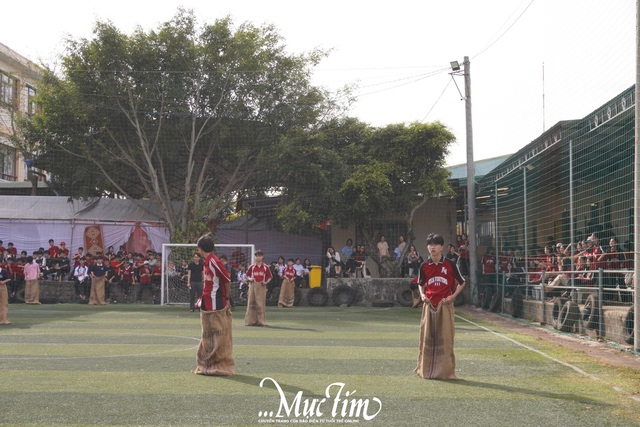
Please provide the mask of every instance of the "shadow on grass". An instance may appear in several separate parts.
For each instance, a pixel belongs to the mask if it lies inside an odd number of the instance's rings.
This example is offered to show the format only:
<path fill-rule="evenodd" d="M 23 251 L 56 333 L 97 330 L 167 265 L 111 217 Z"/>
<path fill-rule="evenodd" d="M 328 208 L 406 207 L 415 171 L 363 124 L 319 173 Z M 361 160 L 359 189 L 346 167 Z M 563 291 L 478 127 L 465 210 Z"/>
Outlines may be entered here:
<path fill-rule="evenodd" d="M 304 328 L 289 327 L 279 326 L 267 325 L 263 327 L 270 329 L 283 330 L 303 331 L 314 332 L 322 332 L 316 329 Z"/>
<path fill-rule="evenodd" d="M 581 395 L 577 395 L 569 393 L 557 393 L 535 390 L 536 389 L 516 387 L 498 384 L 460 379 L 456 380 L 447 381 L 453 384 L 457 384 L 472 387 L 502 391 L 508 393 L 514 393 L 534 396 L 547 399 L 553 399 L 587 403 L 603 407 L 614 406 L 591 399 Z"/>

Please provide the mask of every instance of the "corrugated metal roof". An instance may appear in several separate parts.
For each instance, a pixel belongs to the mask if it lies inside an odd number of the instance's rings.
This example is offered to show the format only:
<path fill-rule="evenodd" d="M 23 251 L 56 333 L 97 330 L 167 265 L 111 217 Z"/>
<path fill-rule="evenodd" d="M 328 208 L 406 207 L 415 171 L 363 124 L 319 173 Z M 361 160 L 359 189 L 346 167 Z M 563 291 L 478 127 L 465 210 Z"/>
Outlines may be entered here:
<path fill-rule="evenodd" d="M 487 159 L 474 161 L 476 181 L 490 172 L 504 162 L 504 161 L 512 156 L 511 154 Z M 452 173 L 449 179 L 466 180 L 467 176 L 467 163 L 451 166 L 446 167 Z"/>

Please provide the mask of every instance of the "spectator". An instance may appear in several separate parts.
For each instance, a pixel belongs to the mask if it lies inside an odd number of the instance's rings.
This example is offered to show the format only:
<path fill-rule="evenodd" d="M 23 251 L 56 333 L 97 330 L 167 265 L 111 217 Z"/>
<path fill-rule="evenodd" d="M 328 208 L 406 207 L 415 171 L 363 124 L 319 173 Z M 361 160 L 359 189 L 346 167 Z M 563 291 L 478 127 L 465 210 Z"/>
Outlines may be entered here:
<path fill-rule="evenodd" d="M 458 265 L 458 262 L 460 257 L 456 250 L 456 246 L 452 244 L 448 244 L 447 251 L 447 255 L 446 253 L 445 258 L 449 259 L 453 264 Z M 415 246 L 414 249 L 415 251 Z"/>
<path fill-rule="evenodd" d="M 58 256 L 61 258 L 68 258 L 69 256 L 69 249 L 66 248 L 66 244 L 63 240 L 61 243 L 60 241 L 60 246 L 58 250 Z"/>
<path fill-rule="evenodd" d="M 306 279 L 309 274 L 309 270 L 305 268 L 305 267 L 301 262 L 300 258 L 296 258 L 295 262 L 293 266 L 296 271 L 296 274 L 295 283 L 297 287 L 302 287 L 303 285 L 306 281 Z"/>
<path fill-rule="evenodd" d="M 618 243 L 615 237 L 612 237 L 609 241 L 609 248 L 605 252 L 598 256 L 597 260 L 598 264 L 605 270 L 621 270 L 625 264 L 626 260 L 624 251 L 618 247 Z M 621 288 L 625 288 L 624 279 L 624 273 L 620 272 L 605 272 L 603 280 L 603 287 L 610 289 Z M 612 300 L 616 299 L 616 292 L 608 290 L 604 292 L 604 299 Z"/>
<path fill-rule="evenodd" d="M 332 270 L 330 271 L 329 276 L 331 278 L 341 278 L 345 277 L 345 275 L 343 269 L 342 270 L 343 264 L 341 263 L 335 263 Z"/>
<path fill-rule="evenodd" d="M 408 255 L 407 253 L 408 270 L 409 277 L 413 277 L 417 274 L 421 264 L 421 257 L 414 245 L 410 245 Z"/>
<path fill-rule="evenodd" d="M 149 289 L 153 299 L 155 300 L 155 294 L 151 278 L 152 274 L 152 270 L 149 264 L 149 262 L 147 259 L 139 268 L 139 279 L 138 284 L 137 295 L 136 299 L 138 303 L 142 303 L 142 296 L 145 289 Z"/>
<path fill-rule="evenodd" d="M 196 298 L 202 294 L 203 286 L 203 264 L 201 263 L 200 254 L 194 254 L 192 263 L 191 261 L 188 266 L 187 286 L 190 292 L 190 311 L 194 313 Z"/>
<path fill-rule="evenodd" d="M 52 258 L 57 258 L 58 256 L 59 251 L 59 247 L 55 245 L 54 239 L 49 239 L 48 244 L 49 242 L 49 247 L 47 250 L 49 253 L 49 257 Z"/>
<path fill-rule="evenodd" d="M 18 254 L 17 249 L 12 242 L 9 242 L 7 248 L 8 252 L 9 250 L 10 255 L 16 259 Z"/>
<path fill-rule="evenodd" d="M 135 274 L 134 265 L 125 260 L 121 263 L 120 270 L 120 279 L 119 286 L 124 297 L 125 301 L 129 301 L 130 294 L 132 285 L 135 283 Z"/>
<path fill-rule="evenodd" d="M 496 258 L 492 247 L 488 247 L 486 251 L 481 260 L 482 268 L 482 272 L 484 277 L 484 281 L 488 283 L 496 283 Z"/>
<path fill-rule="evenodd" d="M 460 270 L 463 276 L 469 276 L 469 251 L 467 238 L 466 234 L 463 234 L 459 236 L 458 235 L 457 240 L 458 252 L 460 256 L 459 263 Z"/>
<path fill-rule="evenodd" d="M 328 261 L 326 269 L 327 273 L 328 273 L 333 270 L 333 266 L 337 263 L 341 263 L 341 261 L 340 254 L 334 250 L 333 246 L 328 246 L 326 256 Z"/>
<path fill-rule="evenodd" d="M 397 247 L 400 251 L 400 254 L 404 253 L 406 246 L 406 242 L 404 236 L 399 236 L 399 241 Z"/>
<path fill-rule="evenodd" d="M 239 290 L 239 299 L 246 302 L 247 298 L 248 287 L 247 282 L 246 267 L 245 263 L 239 263 L 238 266 L 237 279 Z"/>
<path fill-rule="evenodd" d="M 390 256 L 388 243 L 386 242 L 385 237 L 384 235 L 380 235 L 380 237 L 378 243 L 377 242 L 378 255 L 380 259 L 380 262 L 384 262 Z"/>
<path fill-rule="evenodd" d="M 351 257 L 352 257 L 353 251 L 353 240 L 350 238 L 348 238 L 345 245 L 341 250 L 343 262 L 346 264 Z"/>
<path fill-rule="evenodd" d="M 89 292 L 90 286 L 90 281 L 88 269 L 86 265 L 86 260 L 83 256 L 77 260 L 78 264 L 73 271 L 73 278 L 75 291 L 77 296 L 82 300 L 84 300 Z"/>

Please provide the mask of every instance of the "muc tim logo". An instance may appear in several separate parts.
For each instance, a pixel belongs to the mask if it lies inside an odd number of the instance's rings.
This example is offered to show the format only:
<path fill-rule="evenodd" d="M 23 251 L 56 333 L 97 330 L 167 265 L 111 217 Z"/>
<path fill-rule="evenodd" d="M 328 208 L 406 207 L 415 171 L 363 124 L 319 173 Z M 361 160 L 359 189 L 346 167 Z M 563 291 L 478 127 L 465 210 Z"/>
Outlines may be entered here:
<path fill-rule="evenodd" d="M 261 388 L 270 383 L 274 385 L 279 397 L 279 407 L 258 412 L 261 423 L 293 423 L 297 424 L 326 423 L 356 423 L 362 420 L 369 421 L 375 418 L 380 412 L 382 408 L 381 400 L 376 397 L 363 399 L 355 397 L 356 390 L 345 390 L 346 383 L 335 382 L 327 386 L 324 393 L 324 397 L 305 397 L 303 391 L 299 391 L 289 400 L 276 380 L 266 376 L 259 384 Z"/>

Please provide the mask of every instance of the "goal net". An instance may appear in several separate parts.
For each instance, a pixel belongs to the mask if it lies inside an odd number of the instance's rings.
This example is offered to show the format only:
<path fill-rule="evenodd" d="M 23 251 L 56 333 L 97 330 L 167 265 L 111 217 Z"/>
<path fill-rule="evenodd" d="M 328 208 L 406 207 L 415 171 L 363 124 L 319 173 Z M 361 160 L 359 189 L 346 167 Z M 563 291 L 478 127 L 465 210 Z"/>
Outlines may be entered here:
<path fill-rule="evenodd" d="M 161 284 L 161 304 L 189 304 L 190 300 L 189 290 L 187 284 L 188 264 L 192 263 L 194 256 L 197 252 L 197 244 L 162 244 L 162 250 L 163 270 Z M 255 245 L 251 244 L 215 244 L 215 252 L 218 257 L 226 257 L 232 268 L 231 276 L 232 284 L 232 294 L 237 290 L 236 273 L 241 263 L 247 267 L 254 262 Z"/>

